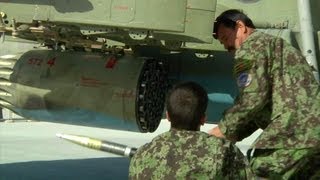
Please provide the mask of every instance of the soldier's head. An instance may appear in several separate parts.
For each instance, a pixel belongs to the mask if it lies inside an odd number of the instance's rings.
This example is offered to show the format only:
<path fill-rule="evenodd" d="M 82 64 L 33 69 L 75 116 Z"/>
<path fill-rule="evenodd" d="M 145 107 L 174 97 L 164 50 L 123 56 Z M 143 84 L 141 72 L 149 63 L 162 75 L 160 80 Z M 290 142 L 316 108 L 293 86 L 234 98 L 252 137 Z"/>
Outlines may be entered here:
<path fill-rule="evenodd" d="M 166 100 L 167 114 L 167 118 L 171 123 L 171 128 L 195 131 L 200 130 L 200 126 L 204 124 L 206 120 L 206 116 L 205 112 L 207 107 L 208 102 L 208 98 L 207 93 L 203 87 L 198 84 L 194 82 L 184 82 L 174 86 L 168 94 Z"/>
<path fill-rule="evenodd" d="M 236 49 L 238 49 L 240 46 L 248 36 L 252 33 L 255 28 L 255 27 L 251 19 L 245 14 L 241 11 L 236 9 L 231 9 L 226 11 L 225 11 L 218 16 L 215 21 L 213 26 L 213 34 L 214 38 L 219 40 L 222 45 L 223 43 L 225 50 L 226 48 L 229 52 L 234 53 Z"/>

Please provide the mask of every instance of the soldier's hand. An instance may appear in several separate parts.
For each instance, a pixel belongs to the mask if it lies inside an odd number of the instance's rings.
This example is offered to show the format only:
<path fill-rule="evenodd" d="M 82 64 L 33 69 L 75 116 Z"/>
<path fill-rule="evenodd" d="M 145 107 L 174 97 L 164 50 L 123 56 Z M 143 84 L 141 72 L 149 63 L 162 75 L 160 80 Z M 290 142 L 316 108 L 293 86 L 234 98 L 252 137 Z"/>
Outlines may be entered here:
<path fill-rule="evenodd" d="M 225 137 L 218 126 L 217 126 L 212 129 L 208 131 L 208 134 L 215 136 L 219 138 L 225 138 Z"/>

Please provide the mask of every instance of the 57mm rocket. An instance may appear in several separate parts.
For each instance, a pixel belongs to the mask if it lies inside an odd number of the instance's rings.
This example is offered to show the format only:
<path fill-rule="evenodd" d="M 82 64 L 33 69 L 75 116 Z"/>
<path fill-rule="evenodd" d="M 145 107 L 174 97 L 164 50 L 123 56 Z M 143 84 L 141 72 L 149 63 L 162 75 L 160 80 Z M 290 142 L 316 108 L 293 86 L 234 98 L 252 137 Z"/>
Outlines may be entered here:
<path fill-rule="evenodd" d="M 56 136 L 60 138 L 65 139 L 74 143 L 90 148 L 107 152 L 123 156 L 132 157 L 135 152 L 136 152 L 137 148 L 129 147 L 125 145 L 120 144 L 108 141 L 101 140 L 83 136 L 74 135 L 57 133 Z"/>

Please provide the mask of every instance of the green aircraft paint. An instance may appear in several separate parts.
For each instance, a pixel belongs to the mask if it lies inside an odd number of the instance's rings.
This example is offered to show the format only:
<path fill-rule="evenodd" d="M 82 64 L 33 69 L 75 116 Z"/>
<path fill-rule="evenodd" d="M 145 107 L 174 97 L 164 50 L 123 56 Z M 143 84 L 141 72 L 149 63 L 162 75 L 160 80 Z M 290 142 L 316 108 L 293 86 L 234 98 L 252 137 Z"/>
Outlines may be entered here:
<path fill-rule="evenodd" d="M 105 1 L 95 0 L 78 0 L 76 4 L 69 0 L 50 1 L 18 0 L 0 1 L 0 105 L 30 119 L 143 132 L 152 132 L 156 130 L 165 110 L 164 99 L 167 90 L 176 82 L 187 80 L 196 81 L 206 88 L 210 99 L 207 112 L 209 123 L 217 123 L 224 110 L 231 106 L 238 92 L 232 73 L 232 57 L 225 51 L 220 43 L 212 38 L 212 25 L 215 17 L 225 10 L 233 8 L 241 9 L 251 18 L 258 29 L 283 38 L 307 54 L 311 51 L 312 55 L 316 57 L 316 63 L 320 64 L 320 20 L 318 22 L 320 1 L 314 0 L 305 1 L 284 0 L 280 3 L 276 0 L 181 0 L 173 2 L 162 0 L 155 1 L 145 0 L 109 0 Z M 299 2 L 310 2 L 311 37 L 307 43 L 314 45 L 314 49 L 305 49 L 302 25 Z"/>

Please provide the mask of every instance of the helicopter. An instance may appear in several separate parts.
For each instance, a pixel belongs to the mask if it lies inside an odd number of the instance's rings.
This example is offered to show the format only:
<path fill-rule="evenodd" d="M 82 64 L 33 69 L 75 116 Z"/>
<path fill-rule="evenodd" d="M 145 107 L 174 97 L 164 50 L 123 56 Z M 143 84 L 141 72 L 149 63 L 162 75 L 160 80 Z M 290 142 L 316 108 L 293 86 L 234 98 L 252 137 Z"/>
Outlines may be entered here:
<path fill-rule="evenodd" d="M 144 0 L 135 1 L 121 0 L 79 0 L 75 1 L 69 0 L 0 0 L 0 106 L 23 117 L 36 120 L 141 132 L 154 132 L 158 127 L 165 109 L 164 101 L 167 92 L 175 83 L 188 80 L 197 82 L 208 91 L 209 103 L 207 112 L 209 123 L 215 124 L 219 121 L 224 110 L 231 106 L 238 93 L 237 87 L 232 72 L 233 58 L 212 35 L 214 18 L 227 9 L 240 9 L 252 19 L 258 30 L 283 38 L 301 51 L 314 71 L 315 76 L 319 81 L 320 33 L 319 10 L 320 2 L 315 0 L 284 0 L 280 2 L 276 0 L 204 0 L 200 1 L 190 0 L 169 1 L 161 0 L 156 1 Z"/>

